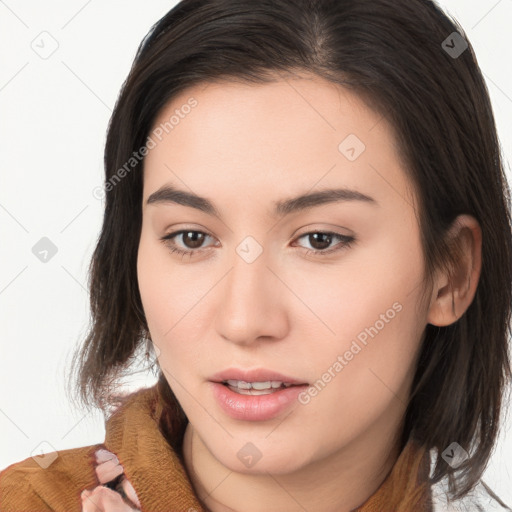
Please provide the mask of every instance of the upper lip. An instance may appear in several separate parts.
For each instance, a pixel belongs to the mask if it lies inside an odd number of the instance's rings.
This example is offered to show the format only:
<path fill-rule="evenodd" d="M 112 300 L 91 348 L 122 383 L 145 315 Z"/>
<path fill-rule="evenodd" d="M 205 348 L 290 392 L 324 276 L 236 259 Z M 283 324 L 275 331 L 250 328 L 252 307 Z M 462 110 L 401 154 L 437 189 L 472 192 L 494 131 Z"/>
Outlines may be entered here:
<path fill-rule="evenodd" d="M 285 383 L 299 385 L 308 383 L 293 377 L 287 376 L 271 370 L 263 369 L 255 369 L 251 370 L 235 368 L 228 368 L 213 375 L 208 379 L 211 381 L 220 383 L 229 380 L 238 380 L 248 382 L 258 382 L 277 381 Z"/>

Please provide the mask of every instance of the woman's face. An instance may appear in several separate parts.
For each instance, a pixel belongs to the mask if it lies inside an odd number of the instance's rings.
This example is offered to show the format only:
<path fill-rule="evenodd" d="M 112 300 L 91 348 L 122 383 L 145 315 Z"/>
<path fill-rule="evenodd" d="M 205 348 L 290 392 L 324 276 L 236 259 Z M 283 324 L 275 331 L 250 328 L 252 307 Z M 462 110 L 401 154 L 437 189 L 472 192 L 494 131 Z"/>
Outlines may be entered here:
<path fill-rule="evenodd" d="M 285 473 L 337 452 L 372 447 L 372 439 L 395 434 L 400 427 L 429 308 L 419 308 L 424 267 L 414 195 L 399 158 L 390 126 L 351 92 L 317 77 L 305 76 L 263 85 L 244 85 L 232 82 L 196 86 L 181 93 L 159 114 L 150 137 L 144 166 L 143 221 L 138 257 L 138 280 L 145 314 L 163 373 L 199 437 L 217 460 L 235 471 Z M 250 391 L 246 382 L 258 382 Z M 298 384 L 283 388 L 281 382 Z M 172 249 L 189 252 L 183 256 Z"/>

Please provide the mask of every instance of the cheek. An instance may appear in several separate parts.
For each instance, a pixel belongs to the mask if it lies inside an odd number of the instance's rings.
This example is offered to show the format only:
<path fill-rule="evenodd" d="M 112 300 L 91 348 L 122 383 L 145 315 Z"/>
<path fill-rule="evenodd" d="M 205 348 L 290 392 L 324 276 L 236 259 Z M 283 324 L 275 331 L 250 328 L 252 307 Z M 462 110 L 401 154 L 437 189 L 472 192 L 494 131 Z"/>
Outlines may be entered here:
<path fill-rule="evenodd" d="M 399 231 L 391 235 L 387 234 L 375 236 L 371 243 L 364 242 L 345 251 L 337 262 L 333 264 L 317 263 L 301 263 L 283 272 L 285 276 L 284 281 L 294 283 L 293 291 L 310 309 L 311 335 L 314 323 L 319 341 L 325 339 L 327 351 L 339 351 L 349 350 L 351 341 L 360 334 L 363 342 L 366 330 L 377 324 L 380 339 L 387 337 L 380 334 L 387 332 L 391 337 L 390 344 L 401 332 L 408 333 L 421 319 L 417 319 L 412 312 L 408 322 L 402 323 L 409 313 L 404 312 L 415 306 L 423 272 L 421 248 L 419 238 L 414 236 L 409 231 L 409 240 L 405 246 L 403 233 Z M 404 311 L 398 314 L 396 310 L 403 307 Z M 391 332 L 398 327 L 397 333 L 391 336 Z M 398 316 L 402 317 L 397 323 L 393 320 Z M 304 322 L 301 328 L 308 328 Z"/>
<path fill-rule="evenodd" d="M 148 235 L 143 231 L 139 246 L 137 262 L 137 272 L 139 289 L 143 307 L 153 341 L 161 345 L 162 341 L 172 337 L 176 325 L 183 313 L 182 308 L 186 298 L 182 295 L 187 294 L 187 288 L 178 284 L 179 274 L 179 266 L 170 265 L 170 258 L 162 244 L 154 235 Z"/>
<path fill-rule="evenodd" d="M 319 337 L 315 350 L 309 353 L 310 366 L 315 368 L 316 379 L 310 392 L 302 397 L 305 413 L 312 421 L 320 417 L 326 422 L 335 437 L 342 431 L 349 437 L 373 423 L 377 418 L 393 409 L 405 412 L 409 386 L 414 373 L 422 334 L 426 324 L 425 319 L 417 309 L 423 268 L 419 240 L 412 239 L 401 252 L 395 250 L 395 242 L 383 240 L 373 245 L 371 249 L 358 251 L 357 258 L 347 258 L 330 281 L 329 292 L 320 299 L 320 295 L 316 294 L 317 299 L 313 307 L 324 313 L 323 319 L 336 334 Z"/>
<path fill-rule="evenodd" d="M 405 413 L 411 380 L 414 373 L 421 335 L 414 309 L 402 301 L 395 302 L 395 308 L 383 309 L 385 320 L 375 316 L 365 324 L 358 326 L 352 325 L 355 335 L 340 339 L 335 350 L 330 350 L 328 356 L 321 358 L 316 355 L 316 364 L 319 369 L 313 388 L 301 399 L 306 417 L 312 422 L 319 417 L 327 427 L 325 434 L 332 442 L 341 442 L 354 438 L 363 431 L 378 423 L 380 418 L 396 413 L 398 419 Z"/>
<path fill-rule="evenodd" d="M 208 290 L 214 283 L 205 283 L 205 279 L 198 279 L 197 273 L 176 262 L 162 244 L 154 235 L 149 235 L 143 232 L 138 250 L 137 267 L 138 284 L 143 308 L 152 339 L 158 349 L 160 365 L 171 370 L 181 362 L 188 364 L 199 361 L 203 348 L 201 344 L 206 338 L 201 332 L 202 326 L 207 324 L 208 316 L 202 307 L 205 303 L 204 298 Z M 194 342 L 195 338 L 201 342 Z"/>
<path fill-rule="evenodd" d="M 161 248 L 156 247 L 156 244 L 143 230 L 138 250 L 137 265 L 137 270 L 138 284 L 144 311 L 153 339 L 163 329 L 162 320 L 172 313 L 173 309 L 170 306 L 170 294 L 166 293 L 167 288 L 166 283 L 166 279 L 162 272 L 163 268 L 163 263 L 161 255 Z"/>

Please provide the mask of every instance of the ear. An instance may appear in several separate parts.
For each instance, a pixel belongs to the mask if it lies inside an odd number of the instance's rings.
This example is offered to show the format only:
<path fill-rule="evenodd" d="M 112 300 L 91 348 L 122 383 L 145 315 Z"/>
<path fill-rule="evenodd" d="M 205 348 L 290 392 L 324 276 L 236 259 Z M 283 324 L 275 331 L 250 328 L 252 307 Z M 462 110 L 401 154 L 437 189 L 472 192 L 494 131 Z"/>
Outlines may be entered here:
<path fill-rule="evenodd" d="M 454 221 L 447 235 L 452 242 L 460 246 L 459 257 L 451 275 L 446 270 L 439 270 L 434 283 L 427 322 L 437 326 L 447 326 L 457 321 L 464 313 L 470 305 L 476 292 L 481 270 L 481 252 L 482 238 L 480 225 L 476 219 L 469 215 L 460 215 Z"/>

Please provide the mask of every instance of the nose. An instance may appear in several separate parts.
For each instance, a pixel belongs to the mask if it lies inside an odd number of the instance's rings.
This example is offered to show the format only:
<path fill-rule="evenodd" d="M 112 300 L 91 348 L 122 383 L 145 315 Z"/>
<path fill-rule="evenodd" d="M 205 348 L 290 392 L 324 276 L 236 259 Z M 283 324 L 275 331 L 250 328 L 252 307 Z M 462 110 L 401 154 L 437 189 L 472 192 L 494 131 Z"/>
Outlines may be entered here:
<path fill-rule="evenodd" d="M 289 326 L 286 302 L 290 293 L 276 275 L 278 273 L 269 267 L 267 255 L 264 250 L 255 261 L 249 262 L 237 254 L 233 256 L 231 268 L 220 286 L 215 327 L 219 335 L 226 340 L 239 345 L 249 346 L 264 340 L 277 340 L 285 337 Z"/>

